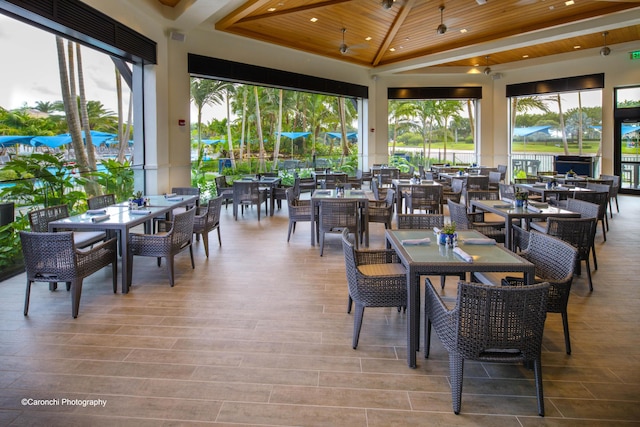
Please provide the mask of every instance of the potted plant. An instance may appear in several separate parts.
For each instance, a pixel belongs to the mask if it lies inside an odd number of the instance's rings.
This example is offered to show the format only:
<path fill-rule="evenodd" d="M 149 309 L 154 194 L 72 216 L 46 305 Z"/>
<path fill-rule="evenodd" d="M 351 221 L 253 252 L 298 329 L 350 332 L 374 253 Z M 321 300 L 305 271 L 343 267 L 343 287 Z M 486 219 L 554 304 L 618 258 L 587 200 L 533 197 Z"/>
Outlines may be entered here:
<path fill-rule="evenodd" d="M 568 178 L 572 178 L 576 176 L 575 172 L 571 169 L 566 173 L 565 177 Z"/>
<path fill-rule="evenodd" d="M 528 192 L 524 191 L 522 191 L 518 188 L 516 188 L 516 191 L 514 196 L 515 198 L 515 207 L 523 207 L 525 203 L 528 199 Z"/>
<path fill-rule="evenodd" d="M 442 245 L 448 244 L 452 245 L 457 236 L 456 233 L 456 225 L 454 221 L 449 223 L 445 224 L 440 233 L 438 239 L 438 243 Z"/>
<path fill-rule="evenodd" d="M 141 191 L 136 191 L 138 192 L 134 193 L 132 201 L 134 203 L 138 205 L 136 206 L 143 206 L 144 202 L 144 200 L 143 195 Z"/>

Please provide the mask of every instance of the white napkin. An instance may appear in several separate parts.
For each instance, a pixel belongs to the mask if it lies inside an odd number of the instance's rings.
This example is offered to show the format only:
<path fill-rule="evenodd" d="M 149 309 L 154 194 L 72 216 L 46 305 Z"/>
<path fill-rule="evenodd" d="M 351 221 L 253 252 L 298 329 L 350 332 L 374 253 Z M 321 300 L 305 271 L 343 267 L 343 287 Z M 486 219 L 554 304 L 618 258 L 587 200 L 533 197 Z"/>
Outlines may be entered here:
<path fill-rule="evenodd" d="M 528 204 L 532 206 L 534 206 L 540 208 L 546 208 L 550 205 L 549 204 L 545 202 L 541 202 L 529 201 Z"/>
<path fill-rule="evenodd" d="M 433 227 L 433 230 L 435 234 L 437 234 L 441 232 L 441 230 L 437 227 Z"/>
<path fill-rule="evenodd" d="M 528 204 L 527 207 L 527 209 L 533 212 L 539 213 L 540 211 L 541 213 L 541 209 L 537 207 L 530 204 Z"/>
<path fill-rule="evenodd" d="M 91 209 L 86 211 L 86 213 L 89 215 L 103 215 L 107 213 L 106 209 Z"/>
<path fill-rule="evenodd" d="M 455 247 L 452 251 L 466 262 L 468 263 L 472 263 L 473 262 L 473 258 L 463 250 L 459 247 Z"/>
<path fill-rule="evenodd" d="M 181 197 L 167 197 L 167 200 L 170 201 L 181 201 L 185 198 Z"/>
<path fill-rule="evenodd" d="M 128 212 L 133 215 L 146 215 L 151 214 L 151 212 L 150 210 L 138 209 L 136 210 L 132 210 Z"/>
<path fill-rule="evenodd" d="M 366 193 L 362 190 L 351 190 L 350 194 L 353 195 L 363 195 Z"/>
<path fill-rule="evenodd" d="M 401 241 L 402 246 L 403 245 L 429 245 L 431 241 L 430 238 L 426 237 L 428 238 L 416 239 L 406 239 Z"/>
<path fill-rule="evenodd" d="M 176 193 L 172 193 L 168 194 L 165 194 L 165 198 L 168 198 L 176 196 Z"/>
<path fill-rule="evenodd" d="M 493 245 L 497 244 L 495 239 L 487 238 L 467 238 L 469 239 L 464 239 L 463 242 L 464 244 L 473 245 Z"/>
<path fill-rule="evenodd" d="M 104 221 L 110 218 L 110 215 L 106 214 L 105 215 L 93 216 L 92 215 L 91 221 L 95 223 L 95 222 L 99 222 Z"/>
<path fill-rule="evenodd" d="M 512 204 L 496 204 L 492 207 L 496 208 L 503 209 L 511 208 L 513 207 Z"/>

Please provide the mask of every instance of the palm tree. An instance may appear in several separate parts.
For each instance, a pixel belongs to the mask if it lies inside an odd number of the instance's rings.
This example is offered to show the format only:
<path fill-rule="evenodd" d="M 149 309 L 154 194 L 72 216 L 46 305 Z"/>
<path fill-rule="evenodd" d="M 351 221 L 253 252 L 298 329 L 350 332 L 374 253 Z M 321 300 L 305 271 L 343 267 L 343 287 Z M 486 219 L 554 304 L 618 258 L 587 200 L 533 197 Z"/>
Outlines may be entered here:
<path fill-rule="evenodd" d="M 201 170 L 202 162 L 202 111 L 205 105 L 221 104 L 223 100 L 223 95 L 220 89 L 224 83 L 220 81 L 216 81 L 207 79 L 192 78 L 190 84 L 190 91 L 191 101 L 195 103 L 197 110 L 197 124 L 198 146 L 197 144 L 198 159 L 197 170 Z"/>
<path fill-rule="evenodd" d="M 447 148 L 449 117 L 460 115 L 458 113 L 462 110 L 462 106 L 461 101 L 455 100 L 440 100 L 436 102 L 437 115 L 441 119 L 444 132 L 443 145 L 443 154 L 445 161 L 447 157 Z"/>
<path fill-rule="evenodd" d="M 389 120 L 392 124 L 392 129 L 393 133 L 392 140 L 392 155 L 396 154 L 395 153 L 399 127 L 401 122 L 406 121 L 413 115 L 416 110 L 416 104 L 412 102 L 401 101 L 397 100 L 389 101 Z"/>
<path fill-rule="evenodd" d="M 413 106 L 413 117 L 419 121 L 413 124 L 419 128 L 423 143 L 423 156 L 426 162 L 430 161 L 431 155 L 431 151 L 433 124 L 435 120 L 436 110 L 436 100 L 422 100 Z M 425 162 L 425 166 L 429 165 Z"/>
<path fill-rule="evenodd" d="M 260 108 L 260 100 L 258 87 L 254 85 L 253 90 L 255 101 L 255 120 L 257 136 L 259 141 L 259 152 L 258 156 L 259 160 L 259 164 L 258 168 L 259 172 L 264 172 L 266 168 L 265 159 L 264 140 L 262 128 Z"/>

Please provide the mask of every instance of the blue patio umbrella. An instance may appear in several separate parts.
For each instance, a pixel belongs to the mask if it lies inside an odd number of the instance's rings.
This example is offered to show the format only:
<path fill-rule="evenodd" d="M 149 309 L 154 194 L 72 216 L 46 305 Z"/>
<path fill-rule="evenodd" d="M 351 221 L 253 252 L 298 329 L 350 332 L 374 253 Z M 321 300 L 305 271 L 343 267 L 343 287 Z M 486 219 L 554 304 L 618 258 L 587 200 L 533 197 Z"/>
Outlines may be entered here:
<path fill-rule="evenodd" d="M 520 127 L 514 128 L 513 132 L 513 136 L 519 136 L 526 137 L 539 132 L 549 134 L 549 130 L 552 126 L 533 126 L 531 127 Z"/>
<path fill-rule="evenodd" d="M 326 134 L 333 138 L 335 138 L 342 139 L 342 135 L 341 132 L 327 132 Z M 357 136 L 357 132 L 347 132 L 346 135 L 347 139 L 355 139 Z"/>
<path fill-rule="evenodd" d="M 35 147 L 44 146 L 42 145 L 52 148 L 57 148 L 63 145 L 68 144 L 72 142 L 71 136 L 63 136 L 59 135 L 57 136 L 38 136 L 34 137 L 31 141 L 31 145 Z"/>
<path fill-rule="evenodd" d="M 201 141 L 203 144 L 212 145 L 226 142 L 226 140 L 222 139 L 218 139 L 210 140 L 212 139 L 207 139 Z"/>
<path fill-rule="evenodd" d="M 308 136 L 312 133 L 310 132 L 280 132 L 280 135 L 291 139 L 291 156 L 293 159 L 293 144 L 295 139 Z M 278 132 L 275 133 L 278 134 Z"/>
<path fill-rule="evenodd" d="M 31 140 L 35 136 L 15 135 L 0 135 L 0 147 L 7 147 L 15 145 L 19 143 L 26 145 L 29 145 Z"/>

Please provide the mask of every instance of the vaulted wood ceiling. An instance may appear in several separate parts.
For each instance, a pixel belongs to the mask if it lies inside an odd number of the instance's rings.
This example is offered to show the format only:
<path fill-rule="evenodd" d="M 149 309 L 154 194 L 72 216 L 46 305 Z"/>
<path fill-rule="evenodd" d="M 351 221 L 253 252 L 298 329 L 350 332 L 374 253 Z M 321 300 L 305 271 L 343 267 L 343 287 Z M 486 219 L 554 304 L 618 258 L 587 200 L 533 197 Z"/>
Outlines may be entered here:
<path fill-rule="evenodd" d="M 585 49 L 602 47 L 605 41 L 602 33 L 607 32 L 606 45 L 613 45 L 640 40 L 640 0 L 486 0 L 483 5 L 483 0 L 391 0 L 390 8 L 383 7 L 383 0 L 251 0 L 244 2 L 236 0 L 217 0 L 237 7 L 224 16 L 206 19 L 203 24 L 225 32 L 374 68 L 403 63 L 419 64 L 419 58 L 437 58 L 429 62 L 431 66 L 490 66 Z M 194 3 L 213 0 L 157 0 L 166 6 L 178 8 L 188 1 Z M 444 34 L 438 34 L 435 29 L 442 23 L 448 28 Z"/>

